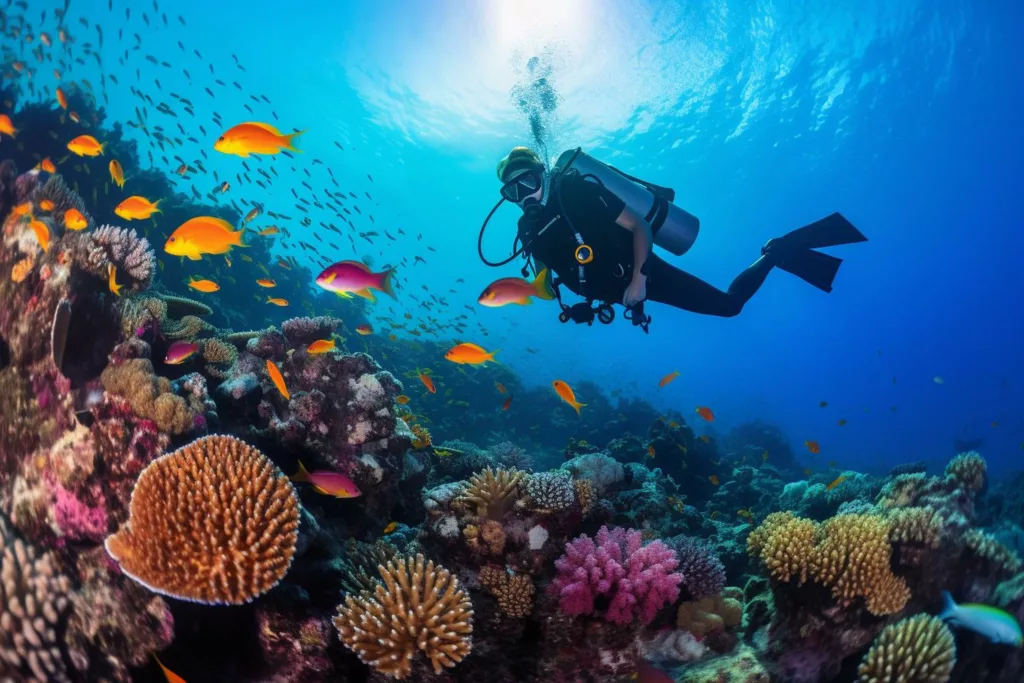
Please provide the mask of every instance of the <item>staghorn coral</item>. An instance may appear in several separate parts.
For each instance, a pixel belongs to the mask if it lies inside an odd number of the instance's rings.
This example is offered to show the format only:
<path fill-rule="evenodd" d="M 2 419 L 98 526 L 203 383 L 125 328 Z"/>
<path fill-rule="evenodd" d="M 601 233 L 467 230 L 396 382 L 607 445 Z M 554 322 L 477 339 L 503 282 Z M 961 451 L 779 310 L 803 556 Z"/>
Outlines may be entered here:
<path fill-rule="evenodd" d="M 59 572 L 54 556 L 49 553 L 42 553 L 15 536 L 4 519 L 0 517 L 0 619 L 0 680 L 33 683 L 69 681 L 60 649 L 58 630 L 68 604 L 68 594 L 71 588 L 70 580 Z"/>
<path fill-rule="evenodd" d="M 905 606 L 910 597 L 910 591 L 905 581 L 893 574 L 890 568 L 891 548 L 889 541 L 889 525 L 883 518 L 872 515 L 854 514 L 834 517 L 821 524 L 823 539 L 816 549 L 812 562 L 812 570 L 815 580 L 831 588 L 833 596 L 842 603 L 849 603 L 857 597 L 865 598 L 868 611 L 877 616 L 896 613 Z"/>
<path fill-rule="evenodd" d="M 139 235 L 135 230 L 105 225 L 88 232 L 80 233 L 79 238 L 74 248 L 74 258 L 87 270 L 102 279 L 108 278 L 108 266 L 115 265 L 120 280 L 128 279 L 127 286 L 135 290 L 147 289 L 151 283 L 155 270 L 155 255 L 147 239 Z"/>
<path fill-rule="evenodd" d="M 557 470 L 530 475 L 526 480 L 526 490 L 534 509 L 538 511 L 549 512 L 557 512 L 570 509 L 575 503 L 575 494 L 572 477 L 568 471 Z"/>
<path fill-rule="evenodd" d="M 890 526 L 890 540 L 895 543 L 910 543 L 922 545 L 932 548 L 938 548 L 941 541 L 941 536 L 944 526 L 944 522 L 940 514 L 934 509 L 927 507 L 908 507 L 896 509 L 887 516 Z"/>
<path fill-rule="evenodd" d="M 970 529 L 964 533 L 964 540 L 966 547 L 976 555 L 984 559 L 994 566 L 997 573 L 1007 578 L 1020 571 L 1022 566 L 1022 562 L 1015 552 L 986 532 L 976 529 Z"/>
<path fill-rule="evenodd" d="M 947 465 L 945 472 L 946 476 L 953 479 L 963 488 L 972 493 L 977 493 L 985 486 L 987 471 L 987 463 L 975 450 L 955 456 Z"/>
<path fill-rule="evenodd" d="M 172 394 L 170 382 L 164 378 L 156 376 L 151 361 L 145 358 L 133 358 L 118 364 L 110 364 L 102 373 L 100 379 L 105 389 L 109 392 L 123 397 L 127 400 L 138 417 L 153 420 L 161 430 L 174 434 L 182 434 L 194 428 L 196 415 L 188 406 L 184 398 Z"/>
<path fill-rule="evenodd" d="M 779 512 L 768 515 L 757 529 L 748 536 L 747 543 L 748 552 L 751 556 L 759 558 L 773 579 L 787 583 L 794 577 L 798 577 L 798 585 L 805 583 L 811 570 L 815 552 L 814 545 L 817 526 L 813 521 L 799 518 L 788 512 Z"/>
<path fill-rule="evenodd" d="M 666 545 L 673 549 L 679 559 L 678 571 L 683 577 L 682 586 L 686 591 L 690 598 L 694 600 L 720 594 L 725 585 L 726 579 L 725 567 L 711 545 L 703 541 L 687 536 L 678 536 L 666 541 Z"/>
<path fill-rule="evenodd" d="M 466 490 L 458 499 L 456 503 L 474 506 L 477 516 L 499 521 L 515 501 L 518 496 L 518 487 L 524 473 L 514 470 L 508 470 L 500 468 L 495 470 L 489 467 L 470 477 Z"/>
<path fill-rule="evenodd" d="M 678 606 L 676 623 L 678 628 L 683 629 L 699 637 L 703 637 L 713 631 L 718 631 L 740 625 L 743 615 L 743 605 L 738 599 L 719 596 L 711 596 L 694 601 L 683 602 Z"/>
<path fill-rule="evenodd" d="M 361 661 L 384 674 L 397 679 L 404 679 L 410 675 L 417 652 L 422 651 L 431 662 L 435 674 L 456 665 L 471 652 L 472 621 L 473 611 L 468 596 L 459 586 L 458 580 L 447 570 L 418 555 L 414 558 L 402 558 L 378 568 L 383 583 L 376 585 L 373 595 L 347 596 L 333 621 L 342 642 L 357 654 Z"/>
<path fill-rule="evenodd" d="M 529 616 L 532 611 L 535 587 L 529 575 L 512 574 L 508 571 L 491 566 L 485 566 L 479 572 L 479 582 L 489 590 L 496 599 L 501 610 L 505 614 L 513 618 L 524 618 Z"/>
<path fill-rule="evenodd" d="M 207 604 L 243 604 L 271 589 L 286 574 L 295 551 L 299 521 L 299 502 L 290 482 L 270 460 L 241 440 L 225 436 L 205 437 L 154 461 L 141 474 L 132 495 L 129 522 L 106 540 L 106 549 L 126 574 L 158 593 Z"/>
<path fill-rule="evenodd" d="M 859 667 L 859 683 L 946 683 L 950 680 L 956 660 L 956 650 L 954 638 L 948 627 L 938 617 L 922 614 L 902 620 L 886 627 L 878 636 Z"/>

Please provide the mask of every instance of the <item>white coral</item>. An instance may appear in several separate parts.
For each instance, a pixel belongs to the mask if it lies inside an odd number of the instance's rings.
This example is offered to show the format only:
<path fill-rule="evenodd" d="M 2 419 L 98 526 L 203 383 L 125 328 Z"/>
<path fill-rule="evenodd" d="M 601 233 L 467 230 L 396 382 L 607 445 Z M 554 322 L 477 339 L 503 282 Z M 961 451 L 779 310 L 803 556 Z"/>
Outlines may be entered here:
<path fill-rule="evenodd" d="M 367 421 L 359 421 L 350 427 L 350 433 L 348 437 L 348 443 L 352 445 L 362 444 L 366 442 L 372 432 L 372 424 Z"/>
<path fill-rule="evenodd" d="M 601 494 L 610 486 L 623 480 L 624 476 L 624 469 L 622 464 L 613 458 L 603 453 L 589 453 L 577 456 L 562 465 L 562 469 L 570 472 L 576 478 L 582 478 L 589 479 L 593 484 L 597 493 Z"/>
<path fill-rule="evenodd" d="M 543 527 L 539 525 L 536 525 L 529 530 L 528 534 L 530 550 L 541 550 L 548 539 L 549 535 L 548 531 Z"/>
<path fill-rule="evenodd" d="M 365 406 L 377 405 L 385 396 L 385 390 L 375 375 L 367 373 L 361 376 L 357 379 L 349 378 L 349 387 L 352 393 L 352 399 L 348 405 Z"/>

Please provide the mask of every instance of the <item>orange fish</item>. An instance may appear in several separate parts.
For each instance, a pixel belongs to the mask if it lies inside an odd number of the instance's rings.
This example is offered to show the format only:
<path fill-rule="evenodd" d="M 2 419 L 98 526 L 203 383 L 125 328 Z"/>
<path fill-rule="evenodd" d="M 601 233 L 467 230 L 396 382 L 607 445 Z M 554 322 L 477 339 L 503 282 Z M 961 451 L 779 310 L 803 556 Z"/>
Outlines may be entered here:
<path fill-rule="evenodd" d="M 826 486 L 826 490 L 830 491 L 834 489 L 849 478 L 845 475 L 841 475 L 833 481 Z"/>
<path fill-rule="evenodd" d="M 268 124 L 259 122 L 248 122 L 234 126 L 223 133 L 214 144 L 214 150 L 227 154 L 232 154 L 245 158 L 252 154 L 277 154 L 283 149 L 295 152 L 301 151 L 294 146 L 294 138 L 302 135 L 305 131 L 288 134 L 283 134 L 274 127 Z"/>
<path fill-rule="evenodd" d="M 660 379 L 658 383 L 659 388 L 662 388 L 666 386 L 676 379 L 680 375 L 679 371 L 673 371 Z"/>
<path fill-rule="evenodd" d="M 68 115 L 72 122 L 77 123 L 81 122 L 80 121 L 80 117 L 78 113 L 74 111 L 70 111 Z M 91 155 L 94 156 L 96 155 Z"/>
<path fill-rule="evenodd" d="M 109 164 L 109 170 L 111 177 L 115 184 L 117 184 L 119 188 L 123 188 L 125 180 L 124 181 L 123 169 L 120 163 L 116 159 L 112 159 Z"/>
<path fill-rule="evenodd" d="M 360 335 L 365 336 L 372 335 L 373 331 L 370 325 L 366 324 L 362 324 L 357 327 L 356 332 Z"/>
<path fill-rule="evenodd" d="M 99 143 L 93 136 L 87 135 L 80 135 L 67 143 L 67 147 L 70 151 L 79 156 L 88 156 L 92 157 L 102 155 L 104 144 Z"/>
<path fill-rule="evenodd" d="M 702 407 L 698 407 L 695 411 L 701 418 L 708 422 L 713 422 L 715 419 L 715 415 L 709 407 L 704 406 Z"/>
<path fill-rule="evenodd" d="M 434 383 L 430 377 L 422 372 L 423 371 L 418 371 L 418 377 L 427 389 L 429 393 L 436 394 L 436 388 Z"/>
<path fill-rule="evenodd" d="M 65 227 L 71 230 L 78 231 L 82 230 L 88 227 L 88 222 L 82 213 L 76 209 L 72 208 L 67 210 L 64 215 L 64 221 Z"/>
<path fill-rule="evenodd" d="M 255 282 L 260 286 L 266 288 L 271 288 L 276 287 L 276 281 L 272 279 L 259 279 Z"/>
<path fill-rule="evenodd" d="M 317 340 L 308 345 L 306 351 L 311 355 L 318 355 L 330 352 L 336 350 L 336 345 L 334 339 L 322 340 Z"/>
<path fill-rule="evenodd" d="M 206 279 L 191 279 L 187 284 L 189 288 L 190 288 L 203 293 L 213 293 L 220 290 L 220 286 L 214 281 Z"/>
<path fill-rule="evenodd" d="M 52 161 L 47 157 L 40 162 L 39 167 L 42 170 L 48 173 L 56 173 L 56 168 Z"/>
<path fill-rule="evenodd" d="M 709 475 L 708 479 L 712 485 L 717 486 L 721 483 L 717 475 Z"/>
<path fill-rule="evenodd" d="M 281 298 L 277 298 L 267 297 L 266 303 L 272 304 L 281 307 L 287 307 L 289 304 L 288 300 Z"/>
<path fill-rule="evenodd" d="M 499 382 L 495 382 L 495 385 L 500 394 L 504 395 L 508 392 L 506 388 L 503 384 Z"/>
<path fill-rule="evenodd" d="M 66 110 L 68 105 L 67 99 L 66 95 L 60 87 L 56 87 L 56 98 L 59 105 L 61 109 Z"/>
<path fill-rule="evenodd" d="M 120 297 L 120 291 L 123 286 L 116 283 L 116 266 L 109 264 L 108 267 L 108 283 L 110 291 L 116 296 Z"/>
<path fill-rule="evenodd" d="M 31 220 L 30 227 L 34 233 L 43 251 L 47 251 L 50 245 L 50 233 L 46 224 L 38 220 Z"/>
<path fill-rule="evenodd" d="M 404 395 L 398 395 L 395 400 L 400 405 L 404 405 L 408 404 L 411 400 L 409 396 L 402 394 Z"/>
<path fill-rule="evenodd" d="M 184 177 L 188 171 L 188 165 L 183 163 L 175 170 L 175 173 L 182 177 Z"/>
<path fill-rule="evenodd" d="M 652 444 L 647 447 L 647 457 L 652 458 L 656 457 L 656 453 L 655 448 Z"/>
<path fill-rule="evenodd" d="M 39 204 L 39 208 L 45 212 L 51 212 L 55 206 L 53 201 L 48 199 L 43 199 Z"/>
<path fill-rule="evenodd" d="M 279 229 L 275 226 L 270 226 L 261 230 L 257 234 L 260 236 L 271 236 L 279 233 Z"/>
<path fill-rule="evenodd" d="M 209 216 L 198 216 L 187 221 L 177 228 L 167 240 L 164 247 L 165 252 L 172 255 L 186 257 L 192 260 L 200 260 L 204 254 L 218 255 L 228 253 L 234 247 L 246 247 L 241 241 L 242 231 L 235 231 L 230 223 L 222 219 Z"/>
<path fill-rule="evenodd" d="M 820 453 L 820 447 L 819 443 L 815 441 L 805 440 L 804 444 L 810 453 L 815 454 Z"/>
<path fill-rule="evenodd" d="M 519 278 L 503 278 L 488 285 L 478 298 L 478 303 L 487 307 L 499 307 L 511 304 L 526 305 L 532 304 L 532 296 L 545 300 L 551 300 L 555 298 L 555 294 L 551 284 L 549 271 L 544 267 L 532 282 Z"/>
<path fill-rule="evenodd" d="M 489 361 L 497 363 L 494 359 L 497 350 L 489 353 L 477 344 L 469 343 L 461 343 L 451 349 L 445 354 L 445 358 L 457 364 L 482 365 Z"/>
<path fill-rule="evenodd" d="M 393 533 L 399 526 L 397 522 L 392 521 L 383 529 L 383 533 L 386 535 Z"/>
<path fill-rule="evenodd" d="M 154 654 L 154 657 L 161 669 L 168 683 L 186 683 L 185 680 L 164 666 Z"/>
<path fill-rule="evenodd" d="M 115 214 L 126 220 L 137 220 L 150 218 L 154 213 L 162 211 L 158 208 L 159 200 L 156 202 L 151 202 L 144 197 L 136 195 L 127 198 L 120 203 L 114 210 Z"/>
<path fill-rule="evenodd" d="M 25 202 L 15 206 L 12 210 L 12 213 L 16 216 L 20 217 L 31 216 L 32 212 L 32 204 L 29 202 Z"/>
<path fill-rule="evenodd" d="M 13 138 L 16 136 L 17 132 L 9 116 L 5 114 L 0 114 L 0 133 L 5 134 Z"/>
<path fill-rule="evenodd" d="M 268 374 L 274 385 L 283 396 L 285 399 L 290 400 L 291 396 L 287 388 L 283 376 L 278 368 L 271 359 L 267 359 L 266 364 Z"/>
<path fill-rule="evenodd" d="M 578 416 L 580 413 L 580 409 L 588 404 L 578 402 L 572 389 L 567 383 L 561 380 L 554 380 L 552 385 L 557 395 L 577 412 Z"/>

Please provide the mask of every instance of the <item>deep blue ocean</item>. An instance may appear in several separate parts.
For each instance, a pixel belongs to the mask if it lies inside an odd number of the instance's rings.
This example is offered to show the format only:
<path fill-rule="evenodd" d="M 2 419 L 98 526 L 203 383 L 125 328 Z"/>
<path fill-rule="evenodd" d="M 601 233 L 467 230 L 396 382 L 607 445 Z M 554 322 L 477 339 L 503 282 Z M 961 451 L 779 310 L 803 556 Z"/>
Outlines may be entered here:
<path fill-rule="evenodd" d="M 330 172 L 362 201 L 359 231 L 404 230 L 401 240 L 357 240 L 358 248 L 325 256 L 408 264 L 398 271 L 399 297 L 377 303 L 372 319 L 423 313 L 412 292 L 443 292 L 449 307 L 432 310 L 440 338 L 481 343 L 530 385 L 585 381 L 691 415 L 697 405 L 714 408 L 717 431 L 754 418 L 780 425 L 795 445 L 816 439 L 825 458 L 866 471 L 923 458 L 940 466 L 954 453 L 956 440 L 978 446 L 995 473 L 1015 469 L 1024 453 L 1024 363 L 1021 359 L 1024 232 L 1019 198 L 1024 171 L 1021 117 L 1024 60 L 1017 29 L 1024 18 L 1024 5 L 1004 1 L 672 2 L 551 1 L 471 2 L 215 2 L 138 3 L 71 1 L 66 14 L 71 38 L 101 56 L 70 63 L 62 76 L 99 87 L 100 73 L 120 75 L 118 86 L 106 79 L 103 91 L 109 121 L 136 120 L 137 90 L 162 99 L 171 91 L 194 102 L 194 123 L 208 122 L 196 148 L 175 151 L 188 156 L 212 147 L 214 111 L 226 122 L 263 119 L 287 131 L 302 129 L 300 157 L 279 165 L 280 174 L 266 190 L 247 184 L 231 190 L 235 199 L 294 215 L 295 193 L 316 199 Z M 556 93 L 556 106 L 543 117 L 550 155 L 575 146 L 640 177 L 676 189 L 678 204 L 700 218 L 702 229 L 693 249 L 670 261 L 721 288 L 756 257 L 764 241 L 839 210 L 870 239 L 834 250 L 845 261 L 830 295 L 777 270 L 737 319 L 704 317 L 651 303 L 649 336 L 621 321 L 591 328 L 559 323 L 554 303 L 486 309 L 474 305 L 481 290 L 497 277 L 518 275 L 518 262 L 495 272 L 479 263 L 475 247 L 481 222 L 499 196 L 494 164 L 515 144 L 533 145 L 528 118 L 513 95 L 532 83 L 531 57 Z M 483 247 L 493 259 L 508 253 L 520 211 L 506 204 L 490 223 Z M 211 153 L 206 174 L 232 178 L 240 159 Z M 32 76 L 41 100 L 51 99 L 57 81 L 44 68 Z M 444 329 L 469 304 L 474 322 L 459 339 Z M 312 211 L 313 227 L 288 226 L 296 240 L 332 216 Z M 150 109 L 148 124 L 172 129 L 179 120 Z M 26 16 L 55 10 L 58 4 L 30 0 Z M 130 128 L 144 158 L 153 140 Z M 8 62 L 32 46 L 4 44 Z M 659 390 L 658 378 L 677 370 L 680 378 Z M 306 262 L 309 253 L 294 246 L 288 254 Z M 97 45 L 95 26 L 102 26 L 106 42 Z"/>

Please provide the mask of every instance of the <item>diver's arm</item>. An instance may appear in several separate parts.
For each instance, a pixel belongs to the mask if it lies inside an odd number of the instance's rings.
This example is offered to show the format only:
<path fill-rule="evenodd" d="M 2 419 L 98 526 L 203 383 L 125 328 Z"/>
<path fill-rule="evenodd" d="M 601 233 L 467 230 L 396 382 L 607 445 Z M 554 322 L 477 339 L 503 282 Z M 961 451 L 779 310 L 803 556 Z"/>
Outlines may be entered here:
<path fill-rule="evenodd" d="M 624 304 L 630 306 L 643 300 L 646 294 L 646 277 L 643 268 L 651 253 L 653 238 L 652 230 L 648 222 L 641 217 L 627 205 L 623 209 L 616 220 L 618 225 L 632 232 L 633 236 L 633 254 L 634 258 L 632 280 L 625 294 Z"/>

